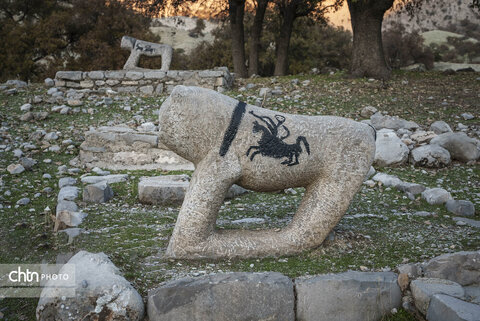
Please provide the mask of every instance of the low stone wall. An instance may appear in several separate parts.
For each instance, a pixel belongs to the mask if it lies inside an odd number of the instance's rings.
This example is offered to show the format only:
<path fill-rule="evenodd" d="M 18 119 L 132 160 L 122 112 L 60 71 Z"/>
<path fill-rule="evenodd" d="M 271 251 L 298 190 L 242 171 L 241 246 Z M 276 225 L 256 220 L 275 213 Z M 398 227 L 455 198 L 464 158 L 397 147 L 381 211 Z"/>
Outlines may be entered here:
<path fill-rule="evenodd" d="M 170 93 L 176 85 L 198 86 L 222 92 L 233 85 L 234 77 L 230 73 L 226 67 L 218 67 L 212 70 L 188 70 L 184 71 L 178 70 L 163 71 L 157 70 L 127 70 L 105 71 L 91 71 L 87 72 L 79 71 L 60 71 L 56 73 L 55 80 L 55 86 L 61 88 L 104 90 L 111 89 L 120 93 L 139 93 L 147 95 Z"/>

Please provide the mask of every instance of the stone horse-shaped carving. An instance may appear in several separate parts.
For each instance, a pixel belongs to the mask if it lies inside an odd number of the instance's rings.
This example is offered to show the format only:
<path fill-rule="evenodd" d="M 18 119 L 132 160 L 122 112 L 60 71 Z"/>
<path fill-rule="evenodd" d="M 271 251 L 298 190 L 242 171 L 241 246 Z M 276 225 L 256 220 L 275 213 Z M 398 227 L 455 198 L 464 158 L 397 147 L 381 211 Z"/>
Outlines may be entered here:
<path fill-rule="evenodd" d="M 340 117 L 291 115 L 272 111 L 241 102 L 208 89 L 193 87 L 177 86 L 160 108 L 159 121 L 159 140 L 180 156 L 193 162 L 196 168 L 177 220 L 165 257 L 186 259 L 205 258 L 263 257 L 268 256 L 291 255 L 320 245 L 329 233 L 344 215 L 354 195 L 360 187 L 372 163 L 375 152 L 375 132 L 368 125 Z M 215 230 L 217 215 L 229 187 L 234 183 L 251 190 L 264 192 L 280 190 L 291 187 L 305 187 L 306 191 L 303 199 L 291 222 L 282 230 Z"/>
<path fill-rule="evenodd" d="M 151 56 L 161 56 L 162 62 L 161 71 L 168 71 L 170 67 L 171 62 L 173 53 L 173 49 L 170 45 L 166 44 L 161 44 L 149 42 L 141 40 L 131 37 L 127 36 L 123 36 L 121 42 L 121 48 L 127 49 L 131 51 L 131 53 L 123 68 L 124 70 L 139 69 L 143 69 L 137 66 L 142 55 Z"/>

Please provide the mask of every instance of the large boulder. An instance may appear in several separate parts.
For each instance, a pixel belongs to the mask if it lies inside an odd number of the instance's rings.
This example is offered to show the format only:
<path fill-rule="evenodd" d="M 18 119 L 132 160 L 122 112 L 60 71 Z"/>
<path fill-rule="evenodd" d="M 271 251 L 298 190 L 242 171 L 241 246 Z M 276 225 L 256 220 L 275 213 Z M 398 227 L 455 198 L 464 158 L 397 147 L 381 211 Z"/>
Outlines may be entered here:
<path fill-rule="evenodd" d="M 330 274 L 311 277 L 304 277 L 295 279 L 295 285 L 297 296 L 297 319 L 305 321 L 320 321 L 324 320 L 333 321 L 348 321 L 379 320 L 394 308 L 399 308 L 401 304 L 401 292 L 397 282 L 397 274 L 390 272 L 355 272 L 352 271 L 340 274 Z"/>
<path fill-rule="evenodd" d="M 268 273 L 238 273 L 218 274 L 197 278 L 186 278 L 169 282 L 149 293 L 148 298 L 148 316 L 150 321 L 189 321 L 202 320 L 221 321 L 228 320 L 232 321 L 239 320 L 295 320 L 294 307 L 295 301 L 292 281 L 288 277 L 276 272 Z"/>
<path fill-rule="evenodd" d="M 72 265 L 75 276 L 74 283 L 60 279 L 48 281 L 41 294 L 36 311 L 37 320 L 56 320 L 60 321 L 75 320 L 143 320 L 144 312 L 144 305 L 141 297 L 128 281 L 121 275 L 119 270 L 108 258 L 103 252 L 95 254 L 84 251 L 80 251 L 74 256 L 60 269 L 59 274 L 65 274 L 72 273 Z M 66 286 L 73 286 L 73 295 L 72 288 Z"/>
<path fill-rule="evenodd" d="M 397 136 L 393 131 L 387 130 L 380 130 L 377 134 L 375 157 L 374 161 L 377 165 L 382 167 L 400 165 L 406 162 L 408 158 L 409 152 L 408 148 Z"/>
<path fill-rule="evenodd" d="M 425 276 L 431 278 L 441 278 L 450 280 L 458 283 L 463 286 L 466 286 L 474 284 L 480 285 L 480 250 L 478 251 L 471 251 L 469 252 L 465 251 L 441 255 L 430 260 L 424 267 Z"/>
<path fill-rule="evenodd" d="M 450 154 L 445 148 L 438 145 L 424 145 L 419 147 L 412 150 L 410 156 L 410 163 L 416 166 L 433 167 L 443 167 L 451 163 Z"/>
<path fill-rule="evenodd" d="M 450 153 L 452 159 L 460 161 L 465 162 L 478 159 L 480 156 L 480 152 L 478 144 L 478 140 L 471 138 L 462 132 L 457 132 L 455 133 L 445 133 L 438 136 L 434 138 L 430 141 L 430 144 L 436 144 L 448 150 Z"/>
<path fill-rule="evenodd" d="M 473 203 L 469 201 L 465 200 L 450 200 L 446 202 L 446 209 L 450 212 L 456 215 L 463 216 L 473 216 L 475 213 L 475 207 Z"/>

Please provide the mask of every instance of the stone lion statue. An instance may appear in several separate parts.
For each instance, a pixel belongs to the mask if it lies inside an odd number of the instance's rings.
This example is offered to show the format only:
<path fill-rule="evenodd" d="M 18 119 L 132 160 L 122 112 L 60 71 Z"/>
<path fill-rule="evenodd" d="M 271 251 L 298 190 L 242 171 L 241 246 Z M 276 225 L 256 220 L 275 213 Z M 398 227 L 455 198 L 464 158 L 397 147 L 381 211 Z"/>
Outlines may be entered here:
<path fill-rule="evenodd" d="M 241 102 L 212 90 L 195 87 L 177 86 L 161 106 L 159 116 L 159 140 L 177 154 L 195 164 L 195 170 L 165 255 L 169 258 L 187 259 L 206 258 L 263 257 L 295 254 L 307 249 L 319 246 L 345 213 L 354 195 L 360 187 L 372 163 L 375 152 L 375 131 L 368 125 L 341 117 L 291 115 L 261 108 Z M 276 191 L 292 187 L 305 187 L 306 191 L 303 199 L 291 222 L 282 230 L 215 230 L 217 214 L 228 189 L 234 183 L 248 189 L 261 192 Z"/>

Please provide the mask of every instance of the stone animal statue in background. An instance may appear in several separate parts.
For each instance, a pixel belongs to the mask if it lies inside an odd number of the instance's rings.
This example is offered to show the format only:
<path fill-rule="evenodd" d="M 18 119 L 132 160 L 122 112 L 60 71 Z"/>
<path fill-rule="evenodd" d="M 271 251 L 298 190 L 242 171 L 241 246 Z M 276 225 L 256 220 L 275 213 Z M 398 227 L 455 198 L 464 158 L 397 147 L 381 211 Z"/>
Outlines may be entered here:
<path fill-rule="evenodd" d="M 167 44 L 160 44 L 139 40 L 132 37 L 127 36 L 123 36 L 121 42 L 121 48 L 128 49 L 132 51 L 128 59 L 123 68 L 125 70 L 135 69 L 139 69 L 138 64 L 141 56 L 143 55 L 155 57 L 156 56 L 161 56 L 162 62 L 161 71 L 168 71 L 172 60 L 173 50 L 171 46 Z"/>
<path fill-rule="evenodd" d="M 366 124 L 339 117 L 290 115 L 253 106 L 204 88 L 177 86 L 160 108 L 159 121 L 159 140 L 174 152 L 195 164 L 195 170 L 165 255 L 169 258 L 187 259 L 204 258 L 264 257 L 294 254 L 320 245 L 343 216 L 355 194 L 360 187 L 372 163 L 375 152 L 374 130 Z M 217 215 L 229 187 L 234 183 L 251 190 L 263 192 L 276 191 L 292 187 L 305 187 L 306 191 L 303 199 L 291 222 L 281 230 L 215 230 Z"/>

